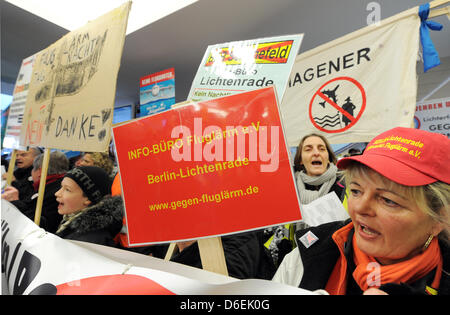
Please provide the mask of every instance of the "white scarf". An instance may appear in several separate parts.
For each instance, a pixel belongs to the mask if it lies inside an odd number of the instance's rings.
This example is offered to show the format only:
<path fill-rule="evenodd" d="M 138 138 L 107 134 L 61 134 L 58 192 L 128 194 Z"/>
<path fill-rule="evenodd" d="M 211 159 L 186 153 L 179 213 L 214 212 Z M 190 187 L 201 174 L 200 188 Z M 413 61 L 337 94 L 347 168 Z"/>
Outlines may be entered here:
<path fill-rule="evenodd" d="M 322 175 L 318 176 L 311 176 L 307 175 L 304 171 L 297 172 L 296 174 L 297 186 L 299 194 L 301 204 L 308 204 L 317 199 L 327 194 L 330 190 L 336 180 L 337 167 L 332 163 L 330 163 L 328 169 Z M 305 188 L 305 184 L 313 186 L 321 186 L 318 191 L 314 190 L 309 190 Z"/>

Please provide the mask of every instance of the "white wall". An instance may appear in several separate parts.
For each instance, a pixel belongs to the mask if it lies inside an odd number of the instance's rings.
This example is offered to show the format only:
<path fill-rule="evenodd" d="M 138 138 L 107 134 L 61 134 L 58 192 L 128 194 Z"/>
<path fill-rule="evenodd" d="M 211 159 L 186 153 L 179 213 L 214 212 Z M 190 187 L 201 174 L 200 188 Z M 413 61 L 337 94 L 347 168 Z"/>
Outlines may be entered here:
<path fill-rule="evenodd" d="M 423 63 L 419 62 L 417 66 L 418 82 L 417 102 L 420 102 L 425 96 L 430 95 L 425 100 L 429 100 L 450 97 L 450 56 L 445 58 L 440 58 L 441 63 L 438 67 L 431 69 L 426 73 L 424 73 L 423 68 Z M 431 95 L 429 94 L 439 87 L 444 81 L 448 81 L 440 89 Z"/>

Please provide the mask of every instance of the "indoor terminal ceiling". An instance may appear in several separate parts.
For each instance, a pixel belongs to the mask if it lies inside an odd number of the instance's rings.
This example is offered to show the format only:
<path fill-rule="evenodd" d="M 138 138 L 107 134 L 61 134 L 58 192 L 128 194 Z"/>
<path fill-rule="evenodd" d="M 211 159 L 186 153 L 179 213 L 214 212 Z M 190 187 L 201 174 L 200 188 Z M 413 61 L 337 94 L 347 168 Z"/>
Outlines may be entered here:
<path fill-rule="evenodd" d="M 116 106 L 139 103 L 139 78 L 168 68 L 175 67 L 176 101 L 180 102 L 186 100 L 191 84 L 207 46 L 219 43 L 273 36 L 301 33 L 305 34 L 300 50 L 300 53 L 364 27 L 373 19 L 378 7 L 382 19 L 386 18 L 415 6 L 425 3 L 424 1 L 406 0 L 338 0 L 200 0 L 127 36 L 125 42 L 117 84 L 116 97 Z M 22 60 L 47 47 L 67 33 L 67 30 L 19 8 L 3 0 L 1 0 L 1 85 L 2 93 L 11 94 Z M 445 15 L 432 19 L 444 25 L 444 30 L 439 32 L 432 31 L 431 36 L 441 57 L 450 56 L 450 21 Z M 150 0 L 156 5 L 164 5 L 164 1 Z"/>

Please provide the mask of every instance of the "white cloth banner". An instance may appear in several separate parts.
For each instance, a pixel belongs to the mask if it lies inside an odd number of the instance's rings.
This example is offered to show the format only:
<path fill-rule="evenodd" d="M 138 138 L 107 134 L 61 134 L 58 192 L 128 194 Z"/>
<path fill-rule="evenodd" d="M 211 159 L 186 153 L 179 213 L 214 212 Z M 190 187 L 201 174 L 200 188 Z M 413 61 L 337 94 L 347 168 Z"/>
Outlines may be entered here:
<path fill-rule="evenodd" d="M 323 134 L 332 143 L 367 142 L 380 133 L 397 126 L 412 127 L 417 92 L 416 67 L 419 45 L 419 34 L 420 20 L 417 7 L 384 20 L 378 25 L 371 25 L 297 56 L 290 78 L 290 83 L 285 93 L 281 108 L 289 146 L 297 146 L 302 136 L 312 132 Z"/>
<path fill-rule="evenodd" d="M 262 295 L 315 294 L 309 291 L 265 280 L 239 280 L 188 266 L 126 251 L 89 243 L 68 241 L 46 232 L 22 214 L 10 203 L 1 199 L 2 259 L 2 294 L 55 294 L 59 295 L 74 294 L 137 294 L 200 295 Z"/>

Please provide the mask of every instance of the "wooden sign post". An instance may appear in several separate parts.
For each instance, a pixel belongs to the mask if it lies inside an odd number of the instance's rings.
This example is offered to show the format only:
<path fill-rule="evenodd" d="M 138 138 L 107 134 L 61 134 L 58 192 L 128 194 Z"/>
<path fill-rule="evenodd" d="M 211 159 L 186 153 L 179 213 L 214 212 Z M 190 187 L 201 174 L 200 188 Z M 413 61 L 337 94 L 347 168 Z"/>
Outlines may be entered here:
<path fill-rule="evenodd" d="M 11 154 L 11 158 L 9 163 L 7 175 L 7 182 L 5 187 L 7 187 L 11 185 L 13 175 L 15 166 L 16 158 L 17 154 L 17 150 L 15 149 L 14 149 Z"/>
<path fill-rule="evenodd" d="M 38 197 L 36 206 L 35 215 L 34 221 L 36 225 L 40 226 L 40 221 L 42 210 L 43 199 L 44 199 L 46 181 L 48 169 L 50 157 L 50 149 L 46 148 L 44 152 L 44 156 L 42 165 L 41 170 L 40 182 L 39 186 Z"/>
<path fill-rule="evenodd" d="M 199 249 L 200 257 L 202 265 L 202 269 L 224 275 L 228 277 L 228 271 L 224 252 L 222 244 L 221 237 L 212 237 L 214 238 L 201 239 L 197 240 Z M 169 262 L 175 252 L 177 247 L 176 243 L 170 243 L 164 259 Z"/>
<path fill-rule="evenodd" d="M 203 268 L 205 270 L 221 274 L 228 276 L 228 272 L 226 263 L 225 256 L 222 244 L 221 237 L 212 237 L 214 238 L 200 239 L 198 241 L 198 245 L 201 259 Z"/>
<path fill-rule="evenodd" d="M 176 248 L 176 243 L 170 243 L 170 244 L 167 251 L 164 259 L 168 261 L 170 260 L 174 253 Z"/>

